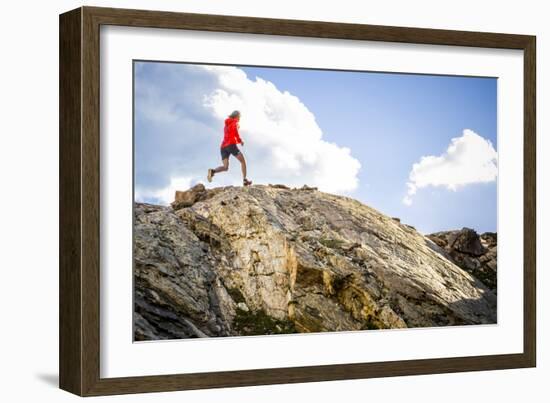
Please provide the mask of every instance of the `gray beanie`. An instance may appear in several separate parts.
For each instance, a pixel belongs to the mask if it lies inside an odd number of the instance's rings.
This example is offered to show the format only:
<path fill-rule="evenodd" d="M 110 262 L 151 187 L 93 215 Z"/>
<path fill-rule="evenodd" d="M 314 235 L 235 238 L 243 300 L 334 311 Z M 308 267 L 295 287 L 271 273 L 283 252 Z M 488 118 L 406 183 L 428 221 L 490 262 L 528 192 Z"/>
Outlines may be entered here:
<path fill-rule="evenodd" d="M 229 117 L 234 118 L 239 117 L 240 115 L 240 111 L 236 110 L 232 112 L 229 116 Z"/>

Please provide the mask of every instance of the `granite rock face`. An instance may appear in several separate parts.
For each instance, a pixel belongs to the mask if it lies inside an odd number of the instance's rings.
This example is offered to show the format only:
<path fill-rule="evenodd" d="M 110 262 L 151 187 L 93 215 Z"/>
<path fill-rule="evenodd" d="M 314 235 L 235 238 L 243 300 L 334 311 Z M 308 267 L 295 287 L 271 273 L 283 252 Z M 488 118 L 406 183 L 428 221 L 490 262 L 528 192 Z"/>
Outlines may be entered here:
<path fill-rule="evenodd" d="M 309 187 L 290 189 L 279 185 L 269 186 L 255 185 L 250 187 L 202 188 L 195 201 L 166 207 L 135 203 L 134 280 L 135 286 L 135 340 L 144 340 L 282 333 L 356 330 L 496 323 L 496 294 L 473 275 L 455 264 L 443 247 L 410 227 L 350 198 L 328 194 Z M 465 241 L 460 243 L 468 252 L 482 252 L 477 244 Z"/>

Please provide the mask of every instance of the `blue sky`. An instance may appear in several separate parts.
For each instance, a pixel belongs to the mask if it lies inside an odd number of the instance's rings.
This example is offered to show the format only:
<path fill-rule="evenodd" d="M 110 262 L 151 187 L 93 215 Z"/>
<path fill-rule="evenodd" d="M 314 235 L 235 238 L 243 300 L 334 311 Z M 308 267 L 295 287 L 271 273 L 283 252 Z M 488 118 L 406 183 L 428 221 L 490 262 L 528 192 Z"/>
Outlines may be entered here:
<path fill-rule="evenodd" d="M 245 141 L 243 149 L 249 163 L 249 177 L 257 183 L 308 183 L 332 192 L 349 195 L 388 215 L 396 217 L 425 233 L 468 226 L 480 232 L 496 231 L 497 79 L 484 78 L 251 67 L 205 69 L 201 66 L 148 62 L 135 64 L 135 167 L 136 200 L 152 202 L 166 202 L 174 188 L 204 182 L 203 173 L 208 167 L 218 165 L 223 118 L 234 109 L 242 110 L 242 136 Z M 232 160 L 229 174 L 214 186 L 240 183 L 238 162 Z"/>

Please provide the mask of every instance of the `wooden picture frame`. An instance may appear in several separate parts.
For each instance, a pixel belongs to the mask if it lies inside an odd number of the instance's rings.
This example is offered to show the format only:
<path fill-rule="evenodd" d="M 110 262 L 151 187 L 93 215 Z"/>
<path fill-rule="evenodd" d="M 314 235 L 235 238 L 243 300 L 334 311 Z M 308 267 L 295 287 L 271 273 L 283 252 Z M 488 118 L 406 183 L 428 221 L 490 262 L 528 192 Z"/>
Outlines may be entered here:
<path fill-rule="evenodd" d="M 534 36 L 320 22 L 102 8 L 82 7 L 60 15 L 60 284 L 60 341 L 59 345 L 60 375 L 60 388 L 81 396 L 102 395 L 320 381 L 532 367 L 536 365 L 536 123 L 536 41 Z M 99 117 L 100 29 L 102 25 L 199 30 L 232 33 L 244 33 L 410 43 L 524 50 L 524 82 L 524 246 L 523 288 L 524 306 L 523 353 L 498 355 L 298 367 L 114 378 L 100 378 L 100 288 L 99 265 L 100 226 Z"/>

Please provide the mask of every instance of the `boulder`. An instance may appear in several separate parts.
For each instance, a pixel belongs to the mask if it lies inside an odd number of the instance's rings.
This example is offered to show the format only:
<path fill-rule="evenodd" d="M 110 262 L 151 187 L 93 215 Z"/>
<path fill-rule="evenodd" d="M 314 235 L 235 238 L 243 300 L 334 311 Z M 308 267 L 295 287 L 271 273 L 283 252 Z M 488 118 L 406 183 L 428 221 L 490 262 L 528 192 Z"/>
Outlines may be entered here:
<path fill-rule="evenodd" d="M 473 275 L 481 281 L 496 294 L 497 290 L 497 234 L 488 232 L 479 236 L 474 229 L 464 228 L 460 230 L 446 231 L 431 234 L 426 236 L 432 241 L 441 248 L 440 253 L 460 267 Z"/>
<path fill-rule="evenodd" d="M 474 256 L 479 256 L 483 255 L 486 251 L 484 247 L 482 246 L 480 236 L 472 229 L 468 228 L 464 228 L 450 235 L 449 240 L 449 247 L 454 250 Z"/>
<path fill-rule="evenodd" d="M 305 184 L 300 188 L 300 190 L 309 191 L 316 191 L 319 189 L 316 187 L 311 187 Z"/>
<path fill-rule="evenodd" d="M 207 192 L 203 184 L 200 183 L 185 191 L 175 191 L 175 200 L 171 203 L 172 209 L 177 210 L 191 206 L 206 196 Z"/>
<path fill-rule="evenodd" d="M 267 186 L 279 189 L 291 190 L 289 189 L 291 188 L 283 184 L 270 184 Z"/>

